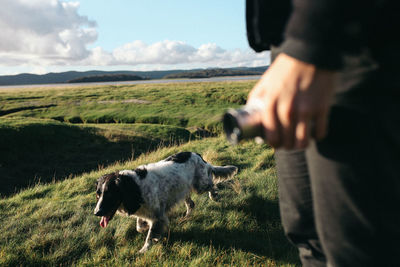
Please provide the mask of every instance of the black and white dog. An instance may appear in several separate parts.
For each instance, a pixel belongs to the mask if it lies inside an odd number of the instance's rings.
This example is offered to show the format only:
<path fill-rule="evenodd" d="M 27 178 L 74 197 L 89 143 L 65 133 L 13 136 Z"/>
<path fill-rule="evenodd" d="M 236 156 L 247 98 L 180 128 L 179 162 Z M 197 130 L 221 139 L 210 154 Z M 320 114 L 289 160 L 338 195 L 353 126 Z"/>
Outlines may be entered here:
<path fill-rule="evenodd" d="M 137 223 L 136 228 L 138 232 L 148 231 L 147 237 L 144 245 L 139 252 L 146 252 L 154 241 L 158 241 L 167 231 L 169 222 L 167 214 L 173 206 L 183 199 L 187 208 L 185 217 L 189 216 L 195 205 L 190 196 L 191 191 L 198 193 L 209 192 L 210 199 L 215 200 L 217 196 L 217 193 L 213 182 L 213 178 L 231 177 L 237 173 L 238 168 L 235 166 L 214 166 L 206 162 L 199 154 L 191 152 L 182 152 L 171 156 L 161 161 L 141 166 L 134 170 L 125 170 L 105 175 L 98 179 L 96 192 L 97 200 L 97 204 L 94 213 L 97 216 L 101 216 L 100 226 L 105 228 L 116 212 L 124 215 L 137 217 Z"/>

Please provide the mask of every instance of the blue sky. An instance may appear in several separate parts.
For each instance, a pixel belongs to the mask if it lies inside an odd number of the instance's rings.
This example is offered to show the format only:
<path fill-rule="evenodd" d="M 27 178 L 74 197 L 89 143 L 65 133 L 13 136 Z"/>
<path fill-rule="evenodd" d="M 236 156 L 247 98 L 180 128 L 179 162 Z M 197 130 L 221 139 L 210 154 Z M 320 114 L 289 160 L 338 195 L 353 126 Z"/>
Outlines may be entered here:
<path fill-rule="evenodd" d="M 205 0 L 201 1 L 187 0 L 115 0 L 111 1 L 99 0 L 82 0 L 72 1 L 50 0 L 6 0 L 0 12 L 0 27 L 4 33 L 0 41 L 0 75 L 25 72 L 38 73 L 55 72 L 71 70 L 88 70 L 92 69 L 113 70 L 138 70 L 181 69 L 215 67 L 256 66 L 268 64 L 269 57 L 268 53 L 256 54 L 248 47 L 245 29 L 245 0 Z"/>
<path fill-rule="evenodd" d="M 199 1 L 165 0 L 161 1 L 151 0 L 115 0 L 111 1 L 101 0 L 81 0 L 79 13 L 86 15 L 90 18 L 95 19 L 98 25 L 99 38 L 97 43 L 109 50 L 134 40 L 142 40 L 151 43 L 166 39 L 183 41 L 195 46 L 210 42 L 215 43 L 226 49 L 241 48 L 248 48 L 245 31 L 244 0 L 206 0 Z"/>

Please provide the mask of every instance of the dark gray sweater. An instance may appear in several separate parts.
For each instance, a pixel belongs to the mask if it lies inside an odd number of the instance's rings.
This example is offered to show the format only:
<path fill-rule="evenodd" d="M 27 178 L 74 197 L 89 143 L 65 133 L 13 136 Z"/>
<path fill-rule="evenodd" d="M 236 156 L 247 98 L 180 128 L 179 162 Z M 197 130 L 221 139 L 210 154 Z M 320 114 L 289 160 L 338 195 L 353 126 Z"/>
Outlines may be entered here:
<path fill-rule="evenodd" d="M 396 17 L 400 10 L 395 0 L 281 0 L 247 0 L 246 5 L 247 32 L 250 45 L 256 51 L 269 50 L 270 45 L 280 45 L 283 52 L 302 61 L 314 64 L 321 68 L 336 70 L 342 68 L 342 55 L 352 53 L 357 53 L 365 48 L 369 49 L 378 62 L 384 64 L 391 64 L 387 49 L 400 49 L 400 20 Z"/>

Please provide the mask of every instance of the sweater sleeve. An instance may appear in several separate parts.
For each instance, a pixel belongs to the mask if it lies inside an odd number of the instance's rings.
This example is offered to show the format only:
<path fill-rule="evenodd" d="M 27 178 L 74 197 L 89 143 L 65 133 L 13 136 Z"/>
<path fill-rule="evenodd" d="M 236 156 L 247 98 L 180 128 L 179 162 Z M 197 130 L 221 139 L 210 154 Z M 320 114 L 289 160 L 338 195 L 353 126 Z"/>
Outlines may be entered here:
<path fill-rule="evenodd" d="M 313 64 L 322 69 L 337 70 L 341 68 L 341 55 L 344 48 L 357 45 L 350 40 L 347 40 L 347 31 L 353 27 L 357 32 L 357 21 L 361 23 L 356 9 L 358 0 L 293 0 L 293 9 L 285 31 L 285 40 L 281 47 L 284 53 L 305 62 Z"/>

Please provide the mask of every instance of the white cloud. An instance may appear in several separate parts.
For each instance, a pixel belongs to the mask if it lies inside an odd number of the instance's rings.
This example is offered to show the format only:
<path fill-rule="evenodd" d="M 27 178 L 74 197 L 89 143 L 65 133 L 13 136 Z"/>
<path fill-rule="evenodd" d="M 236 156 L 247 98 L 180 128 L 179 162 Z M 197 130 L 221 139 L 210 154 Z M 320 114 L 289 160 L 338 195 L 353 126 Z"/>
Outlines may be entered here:
<path fill-rule="evenodd" d="M 246 66 L 267 65 L 269 58 L 267 53 L 258 54 L 250 50 L 243 50 L 239 49 L 231 50 L 225 50 L 213 43 L 204 44 L 197 48 L 194 47 L 181 41 L 172 41 L 166 40 L 151 44 L 147 44 L 142 41 L 136 41 L 124 45 L 115 49 L 111 52 L 107 52 L 99 47 L 93 49 L 91 55 L 83 62 L 87 64 L 104 66 L 109 65 L 124 65 L 135 66 L 152 65 L 157 66 L 168 65 L 166 66 L 190 64 L 198 66 L 216 66 L 220 67 L 227 66 Z"/>
<path fill-rule="evenodd" d="M 187 59 L 196 49 L 182 42 L 178 41 L 163 41 L 148 45 L 141 41 L 134 41 L 134 42 L 126 44 L 124 46 L 116 48 L 112 53 L 113 56 L 117 64 L 126 64 L 130 65 L 149 64 L 175 64 L 186 63 Z"/>
<path fill-rule="evenodd" d="M 59 0 L 2 0 L 2 7 L 0 10 L 0 28 L 2 32 L 2 36 L 0 40 L 0 53 L 5 57 L 5 61 L 0 62 L 4 65 L 7 64 L 16 65 L 29 62 L 33 64 L 63 64 L 67 62 L 79 60 L 88 56 L 91 52 L 86 48 L 87 44 L 93 43 L 97 38 L 97 33 L 95 29 L 96 23 L 90 20 L 86 17 L 78 14 L 79 2 L 62 2 Z"/>
<path fill-rule="evenodd" d="M 149 44 L 139 40 L 128 43 L 116 48 L 112 51 L 107 51 L 100 47 L 89 49 L 88 45 L 94 43 L 97 38 L 96 22 L 78 14 L 79 2 L 64 2 L 60 0 L 2 0 L 2 7 L 0 11 L 0 27 L 2 36 L 0 40 L 0 66 L 28 68 L 35 72 L 42 72 L 46 69 L 58 69 L 64 66 L 76 68 L 88 67 L 95 68 L 101 67 L 131 66 L 137 69 L 154 69 L 206 67 L 253 66 L 269 64 L 269 53 L 257 54 L 249 49 L 226 50 L 213 43 L 209 43 L 196 47 L 181 41 L 166 40 Z"/>

